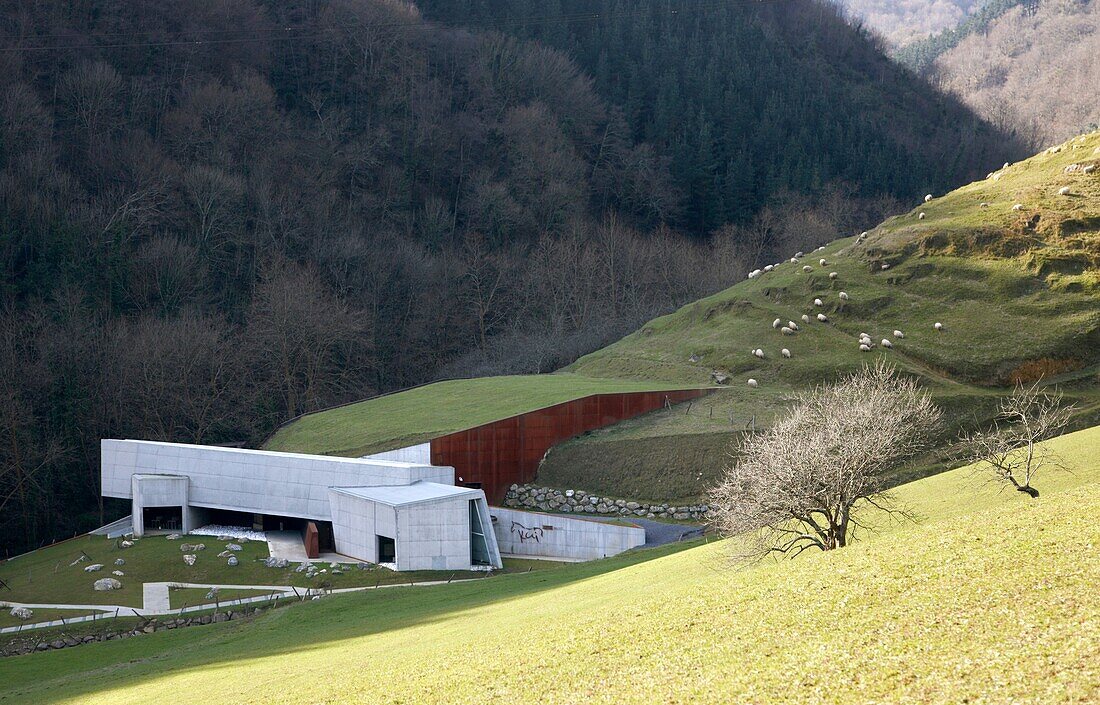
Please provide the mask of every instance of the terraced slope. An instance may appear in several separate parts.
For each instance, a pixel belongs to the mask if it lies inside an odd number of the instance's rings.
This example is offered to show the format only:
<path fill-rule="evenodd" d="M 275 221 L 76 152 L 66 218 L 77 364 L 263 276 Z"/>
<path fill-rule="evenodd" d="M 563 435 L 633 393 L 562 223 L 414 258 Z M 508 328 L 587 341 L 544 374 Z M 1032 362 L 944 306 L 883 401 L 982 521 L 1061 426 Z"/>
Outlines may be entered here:
<path fill-rule="evenodd" d="M 1100 696 L 1100 604 L 1095 595 L 1100 563 L 1091 559 L 1100 543 L 1100 427 L 1052 441 L 1073 464 L 1073 472 L 1042 478 L 1040 500 L 989 490 L 962 468 L 898 488 L 898 498 L 921 517 L 912 523 L 886 522 L 842 551 L 731 569 L 718 542 L 640 563 L 636 554 L 534 574 L 491 578 L 476 584 L 380 591 L 331 598 L 283 609 L 252 622 L 233 622 L 0 660 L 0 700 L 6 703 L 151 703 L 194 691 L 207 703 L 422 703 L 546 702 L 987 703 L 1089 703 Z"/>

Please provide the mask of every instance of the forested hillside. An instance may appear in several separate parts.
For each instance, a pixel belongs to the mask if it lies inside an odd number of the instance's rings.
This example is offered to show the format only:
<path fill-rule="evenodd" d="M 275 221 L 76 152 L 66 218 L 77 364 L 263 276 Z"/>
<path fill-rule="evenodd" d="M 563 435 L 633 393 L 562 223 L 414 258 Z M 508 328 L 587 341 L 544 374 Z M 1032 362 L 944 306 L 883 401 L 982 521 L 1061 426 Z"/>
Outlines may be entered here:
<path fill-rule="evenodd" d="M 985 2 L 997 3 L 1002 0 L 838 0 L 852 15 L 879 33 L 894 46 L 904 47 L 938 33 L 948 31 L 962 23 Z"/>
<path fill-rule="evenodd" d="M 1037 148 L 1055 143 L 1100 124 L 1100 100 L 1096 97 L 1100 83 L 1100 3 L 1096 0 L 1037 0 L 1033 2 L 1017 2 L 989 22 L 983 30 L 970 32 L 936 54 L 924 70 L 934 84 L 958 96 L 985 118 L 1030 140 Z"/>
<path fill-rule="evenodd" d="M 1 551 L 21 549 L 94 526 L 103 514 L 97 503 L 99 438 L 128 437 L 201 442 L 256 442 L 279 422 L 304 411 L 456 373 L 553 370 L 661 313 L 739 280 L 751 262 L 869 225 L 904 198 L 958 182 L 1014 155 L 1013 142 L 894 67 L 864 35 L 847 27 L 832 10 L 807 0 L 679 13 L 675 4 L 609 5 L 597 22 L 560 21 L 582 5 L 541 6 L 556 18 L 514 36 L 426 22 L 414 6 L 388 0 L 117 2 L 28 3 L 0 1 L 0 523 Z"/>
<path fill-rule="evenodd" d="M 622 128 L 633 142 L 649 142 L 669 164 L 673 183 L 684 196 L 676 209 L 671 203 L 654 212 L 691 231 L 703 234 L 727 222 L 746 222 L 783 189 L 811 195 L 842 182 L 856 196 L 914 197 L 954 187 L 989 171 L 976 166 L 1003 162 L 1001 155 L 1024 155 L 1011 141 L 998 136 L 955 101 L 941 95 L 887 59 L 869 33 L 849 25 L 833 5 L 804 0 L 777 3 L 664 0 L 420 0 L 427 16 L 453 23 L 497 28 L 563 49 L 592 75 L 599 94 L 622 112 Z"/>

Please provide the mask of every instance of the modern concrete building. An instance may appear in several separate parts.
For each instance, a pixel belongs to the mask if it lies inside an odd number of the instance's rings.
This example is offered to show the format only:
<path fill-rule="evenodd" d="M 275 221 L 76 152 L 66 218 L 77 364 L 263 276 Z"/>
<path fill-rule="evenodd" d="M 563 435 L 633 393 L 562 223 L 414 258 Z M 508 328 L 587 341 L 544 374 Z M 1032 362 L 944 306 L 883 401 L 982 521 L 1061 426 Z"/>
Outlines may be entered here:
<path fill-rule="evenodd" d="M 327 549 L 358 560 L 394 564 L 400 570 L 466 570 L 503 565 L 483 490 L 456 486 L 453 468 L 414 462 L 368 458 L 359 459 L 143 441 L 105 439 L 101 443 L 102 495 L 131 500 L 133 532 L 137 537 L 154 528 L 187 532 L 206 523 L 251 526 L 258 529 L 301 530 L 308 554 Z"/>

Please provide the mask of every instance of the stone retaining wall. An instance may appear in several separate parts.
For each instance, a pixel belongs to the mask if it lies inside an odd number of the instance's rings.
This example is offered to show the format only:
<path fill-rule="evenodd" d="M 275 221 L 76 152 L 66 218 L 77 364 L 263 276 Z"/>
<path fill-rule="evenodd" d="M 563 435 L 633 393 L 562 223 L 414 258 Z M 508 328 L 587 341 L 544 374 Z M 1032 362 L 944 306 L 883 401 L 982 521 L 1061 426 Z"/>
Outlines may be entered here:
<path fill-rule="evenodd" d="M 562 490 L 530 484 L 513 484 L 508 491 L 502 506 L 524 509 L 610 516 L 670 519 L 684 521 L 707 522 L 708 506 L 704 504 L 690 505 L 649 504 L 620 498 L 601 497 L 581 490 Z"/>

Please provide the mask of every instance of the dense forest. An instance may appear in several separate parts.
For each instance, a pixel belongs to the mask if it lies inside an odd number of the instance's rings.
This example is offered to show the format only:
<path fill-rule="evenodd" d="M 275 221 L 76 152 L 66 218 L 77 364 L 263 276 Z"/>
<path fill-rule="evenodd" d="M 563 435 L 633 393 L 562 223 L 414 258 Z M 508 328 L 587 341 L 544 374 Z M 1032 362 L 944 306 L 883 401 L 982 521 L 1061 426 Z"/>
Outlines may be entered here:
<path fill-rule="evenodd" d="M 834 9 L 806 0 L 768 4 L 708 3 L 708 13 L 678 11 L 676 2 L 609 3 L 597 21 L 571 18 L 584 3 L 539 4 L 551 21 L 496 22 L 475 30 L 423 19 L 415 6 L 382 0 L 190 0 L 183 2 L 80 0 L 39 3 L 4 0 L 0 10 L 0 552 L 14 552 L 93 527 L 105 517 L 98 495 L 99 438 L 132 437 L 195 442 L 259 442 L 275 425 L 301 412 L 449 375 L 552 370 L 659 313 L 730 284 L 757 262 L 864 227 L 918 193 L 946 188 L 1013 156 L 1013 142 L 891 65 L 863 33 L 844 24 Z"/>

